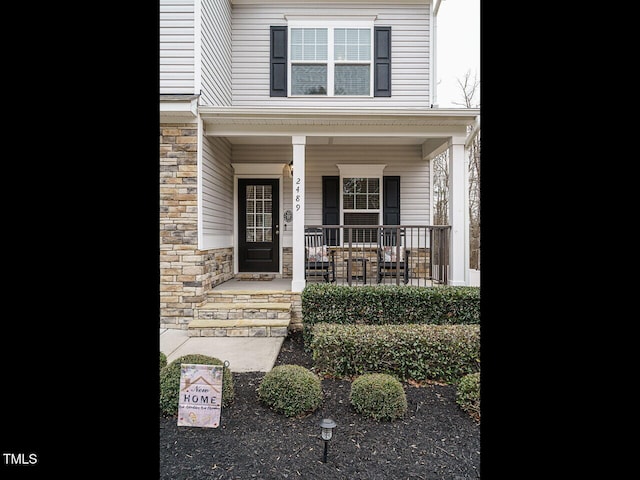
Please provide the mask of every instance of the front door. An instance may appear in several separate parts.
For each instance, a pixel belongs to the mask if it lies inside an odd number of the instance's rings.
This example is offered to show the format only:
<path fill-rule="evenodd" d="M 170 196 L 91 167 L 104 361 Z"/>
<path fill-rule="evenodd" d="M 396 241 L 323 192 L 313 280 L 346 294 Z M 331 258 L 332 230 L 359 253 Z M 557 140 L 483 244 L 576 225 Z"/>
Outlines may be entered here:
<path fill-rule="evenodd" d="M 238 263 L 240 272 L 279 272 L 279 179 L 238 179 L 238 206 L 239 258 Z"/>

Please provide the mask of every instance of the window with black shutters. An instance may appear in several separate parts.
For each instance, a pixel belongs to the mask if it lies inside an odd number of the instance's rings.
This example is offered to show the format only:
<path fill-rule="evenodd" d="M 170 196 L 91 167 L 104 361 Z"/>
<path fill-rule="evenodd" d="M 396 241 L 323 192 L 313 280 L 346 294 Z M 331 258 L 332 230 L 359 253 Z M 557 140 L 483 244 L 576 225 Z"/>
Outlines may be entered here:
<path fill-rule="evenodd" d="M 282 26 L 271 27 L 271 67 L 270 71 L 271 89 L 271 96 L 357 96 L 366 97 L 391 95 L 391 27 L 373 27 L 371 22 L 339 22 L 291 21 L 288 27 Z"/>

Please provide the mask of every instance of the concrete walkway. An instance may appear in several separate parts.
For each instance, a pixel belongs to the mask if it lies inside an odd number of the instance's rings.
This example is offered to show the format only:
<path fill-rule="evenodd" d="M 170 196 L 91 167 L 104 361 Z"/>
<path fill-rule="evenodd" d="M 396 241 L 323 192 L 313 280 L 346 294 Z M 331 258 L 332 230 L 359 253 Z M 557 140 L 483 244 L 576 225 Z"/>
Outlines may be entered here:
<path fill-rule="evenodd" d="M 192 354 L 202 354 L 215 357 L 223 361 L 229 361 L 229 368 L 233 373 L 250 372 L 268 372 L 273 368 L 285 337 L 189 337 L 187 330 L 160 328 L 160 351 L 166 354 L 168 363 L 183 355 Z"/>

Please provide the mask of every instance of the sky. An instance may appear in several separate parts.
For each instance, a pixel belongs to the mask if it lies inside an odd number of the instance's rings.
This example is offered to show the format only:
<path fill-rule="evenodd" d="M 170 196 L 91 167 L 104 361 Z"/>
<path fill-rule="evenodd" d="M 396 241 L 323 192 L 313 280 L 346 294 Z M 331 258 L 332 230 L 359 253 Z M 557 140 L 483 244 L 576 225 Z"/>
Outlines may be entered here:
<path fill-rule="evenodd" d="M 477 74 L 478 82 L 480 78 L 480 0 L 442 0 L 437 17 L 437 103 L 440 108 L 462 108 L 462 105 L 456 105 L 452 102 L 463 103 L 462 91 L 457 82 L 458 78 L 461 82 L 466 72 L 470 70 L 472 79 Z M 474 98 L 474 103 L 480 104 L 480 92 L 478 89 Z"/>

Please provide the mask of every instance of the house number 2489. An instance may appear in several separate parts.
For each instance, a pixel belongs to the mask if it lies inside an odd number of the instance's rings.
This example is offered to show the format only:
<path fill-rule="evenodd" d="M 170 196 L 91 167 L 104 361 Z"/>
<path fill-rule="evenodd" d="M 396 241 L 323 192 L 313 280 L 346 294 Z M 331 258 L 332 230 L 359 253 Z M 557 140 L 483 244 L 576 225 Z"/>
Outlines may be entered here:
<path fill-rule="evenodd" d="M 300 211 L 301 207 L 301 200 L 300 189 L 301 179 L 298 177 L 295 182 L 296 187 L 295 189 L 296 193 L 295 200 L 295 207 L 296 211 Z"/>

